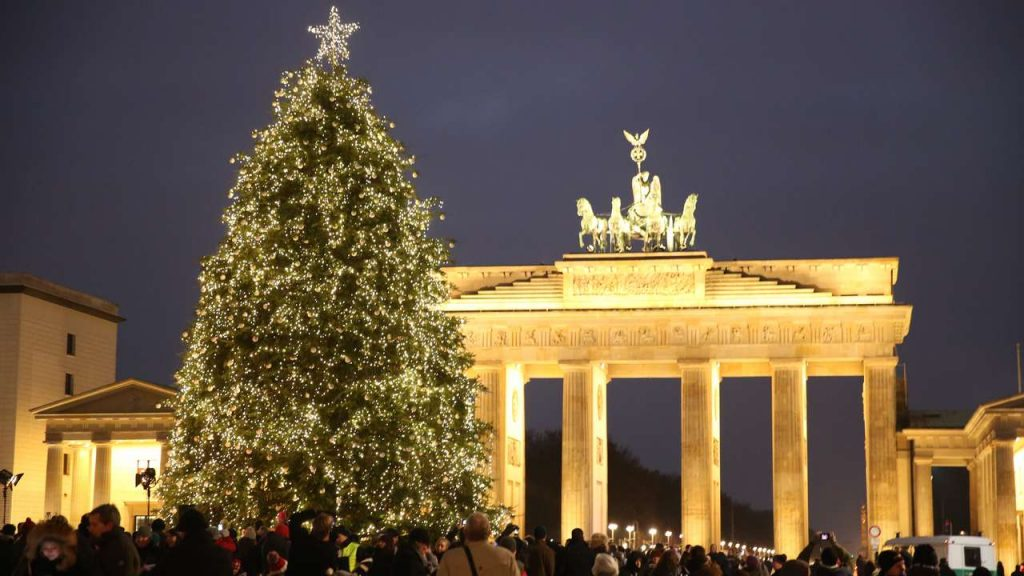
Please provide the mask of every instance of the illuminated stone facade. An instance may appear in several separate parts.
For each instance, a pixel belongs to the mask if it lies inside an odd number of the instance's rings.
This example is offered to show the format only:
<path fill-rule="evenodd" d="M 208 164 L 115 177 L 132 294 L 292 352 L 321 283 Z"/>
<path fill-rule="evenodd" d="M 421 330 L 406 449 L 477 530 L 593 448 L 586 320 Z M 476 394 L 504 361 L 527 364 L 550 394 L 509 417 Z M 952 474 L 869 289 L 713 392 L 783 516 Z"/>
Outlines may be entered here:
<path fill-rule="evenodd" d="M 1024 519 L 1024 394 L 983 404 L 972 413 L 926 412 L 909 414 L 907 424 L 897 435 L 901 469 L 899 488 L 899 501 L 909 512 L 901 516 L 900 529 L 903 534 L 930 535 L 934 532 L 934 519 L 932 484 L 932 467 L 966 467 L 969 473 L 970 533 L 979 533 L 994 541 L 997 558 L 1005 563 L 1015 564 L 1024 559 L 1022 532 Z"/>
<path fill-rule="evenodd" d="M 881 526 L 884 539 L 898 532 L 895 347 L 902 342 L 910 326 L 911 306 L 895 303 L 892 290 L 899 269 L 896 258 L 740 261 L 716 262 L 704 253 L 673 253 L 568 255 L 551 266 L 450 267 L 444 271 L 455 287 L 446 310 L 463 318 L 466 346 L 476 357 L 475 372 L 486 389 L 480 400 L 481 416 L 494 426 L 493 446 L 494 500 L 510 507 L 522 526 L 525 503 L 522 389 L 531 378 L 563 378 L 562 537 L 576 526 L 588 533 L 603 531 L 607 523 L 607 432 L 606 385 L 611 378 L 672 377 L 681 379 L 682 536 L 685 542 L 707 545 L 720 541 L 720 437 L 719 384 L 722 377 L 770 377 L 772 381 L 773 487 L 776 549 L 794 557 L 805 544 L 808 526 L 806 379 L 817 376 L 863 376 L 869 523 Z"/>
<path fill-rule="evenodd" d="M 60 514 L 74 520 L 101 503 L 114 503 L 121 512 L 124 526 L 130 530 L 147 515 L 146 492 L 134 484 L 135 474 L 142 468 L 151 467 L 155 469 L 158 481 L 162 477 L 167 453 L 166 442 L 173 423 L 173 412 L 167 401 L 175 396 L 177 390 L 135 379 L 127 379 L 33 409 L 36 419 L 45 424 L 45 447 L 36 448 L 46 455 L 47 464 L 45 476 L 46 493 L 44 511 L 46 515 Z M 150 502 L 154 511 L 160 502 Z"/>
<path fill-rule="evenodd" d="M 49 456 L 45 448 L 45 423 L 32 417 L 31 408 L 108 384 L 114 380 L 118 324 L 121 320 L 117 306 L 105 300 L 26 274 L 0 273 L 0 468 L 25 475 L 9 496 L 8 518 L 21 521 L 27 517 L 40 518 L 44 509 L 45 481 Z"/>

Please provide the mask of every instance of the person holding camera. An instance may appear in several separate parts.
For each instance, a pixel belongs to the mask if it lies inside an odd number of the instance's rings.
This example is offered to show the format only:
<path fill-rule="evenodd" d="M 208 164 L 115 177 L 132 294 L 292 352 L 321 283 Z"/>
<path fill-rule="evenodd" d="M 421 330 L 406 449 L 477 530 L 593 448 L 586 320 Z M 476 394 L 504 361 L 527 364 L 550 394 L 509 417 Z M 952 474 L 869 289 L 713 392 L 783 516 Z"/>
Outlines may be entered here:
<path fill-rule="evenodd" d="M 800 560 L 810 563 L 813 556 L 817 556 L 817 560 L 811 566 L 811 576 L 853 576 L 852 557 L 838 543 L 835 539 L 834 533 L 819 533 L 816 538 L 803 549 L 798 556 Z"/>

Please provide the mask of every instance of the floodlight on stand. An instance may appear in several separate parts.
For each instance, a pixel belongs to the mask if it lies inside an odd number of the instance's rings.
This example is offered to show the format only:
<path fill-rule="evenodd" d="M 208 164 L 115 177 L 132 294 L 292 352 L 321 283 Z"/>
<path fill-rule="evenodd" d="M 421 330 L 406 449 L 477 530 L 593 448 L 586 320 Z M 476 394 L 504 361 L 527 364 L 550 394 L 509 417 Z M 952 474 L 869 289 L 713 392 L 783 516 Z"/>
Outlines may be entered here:
<path fill-rule="evenodd" d="M 3 501 L 3 524 L 7 524 L 8 512 L 8 493 L 9 491 L 13 492 L 14 487 L 18 484 L 24 475 L 24 473 L 18 473 L 16 474 L 6 469 L 0 469 L 0 485 L 2 485 Z"/>

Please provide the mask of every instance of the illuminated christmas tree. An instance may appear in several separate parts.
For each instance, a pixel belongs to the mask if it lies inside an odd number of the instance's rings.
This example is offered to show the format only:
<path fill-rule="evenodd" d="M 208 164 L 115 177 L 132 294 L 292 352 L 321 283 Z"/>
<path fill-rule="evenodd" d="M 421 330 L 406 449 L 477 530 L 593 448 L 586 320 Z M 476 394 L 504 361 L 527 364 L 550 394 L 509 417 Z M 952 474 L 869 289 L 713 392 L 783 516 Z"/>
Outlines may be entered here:
<path fill-rule="evenodd" d="M 335 8 L 327 25 L 310 29 L 321 38 L 320 52 L 297 71 L 285 73 L 273 104 L 274 120 L 268 128 L 255 132 L 253 150 L 234 159 L 240 166 L 223 220 L 228 230 L 216 253 L 201 262 L 201 295 L 192 327 L 184 334 L 185 354 L 176 378 L 179 388 L 168 470 L 158 484 L 168 513 L 177 505 L 196 504 L 218 519 L 237 522 L 272 517 L 278 509 L 310 507 L 337 512 L 344 522 L 357 527 L 426 525 L 443 528 L 483 504 L 490 480 L 480 473 L 486 457 L 479 437 L 485 428 L 474 416 L 475 381 L 464 376 L 472 358 L 465 352 L 457 320 L 438 310 L 449 289 L 438 268 L 448 260 L 448 243 L 427 235 L 430 222 L 439 215 L 437 201 L 418 199 L 411 182 L 413 159 L 388 132 L 394 126 L 372 108 L 368 83 L 349 76 L 347 38 L 358 26 L 342 23 Z"/>

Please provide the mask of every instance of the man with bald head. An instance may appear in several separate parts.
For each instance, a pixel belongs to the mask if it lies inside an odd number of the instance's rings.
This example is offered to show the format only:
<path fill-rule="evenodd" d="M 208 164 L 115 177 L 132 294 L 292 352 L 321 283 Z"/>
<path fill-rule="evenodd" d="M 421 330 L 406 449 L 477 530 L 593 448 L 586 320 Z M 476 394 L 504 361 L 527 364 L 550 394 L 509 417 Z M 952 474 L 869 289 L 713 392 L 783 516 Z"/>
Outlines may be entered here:
<path fill-rule="evenodd" d="M 495 546 L 489 543 L 490 527 L 487 517 L 477 511 L 467 518 L 463 530 L 465 539 L 463 546 L 449 549 L 443 556 L 438 569 L 437 576 L 520 576 L 514 555 L 505 548 Z"/>

